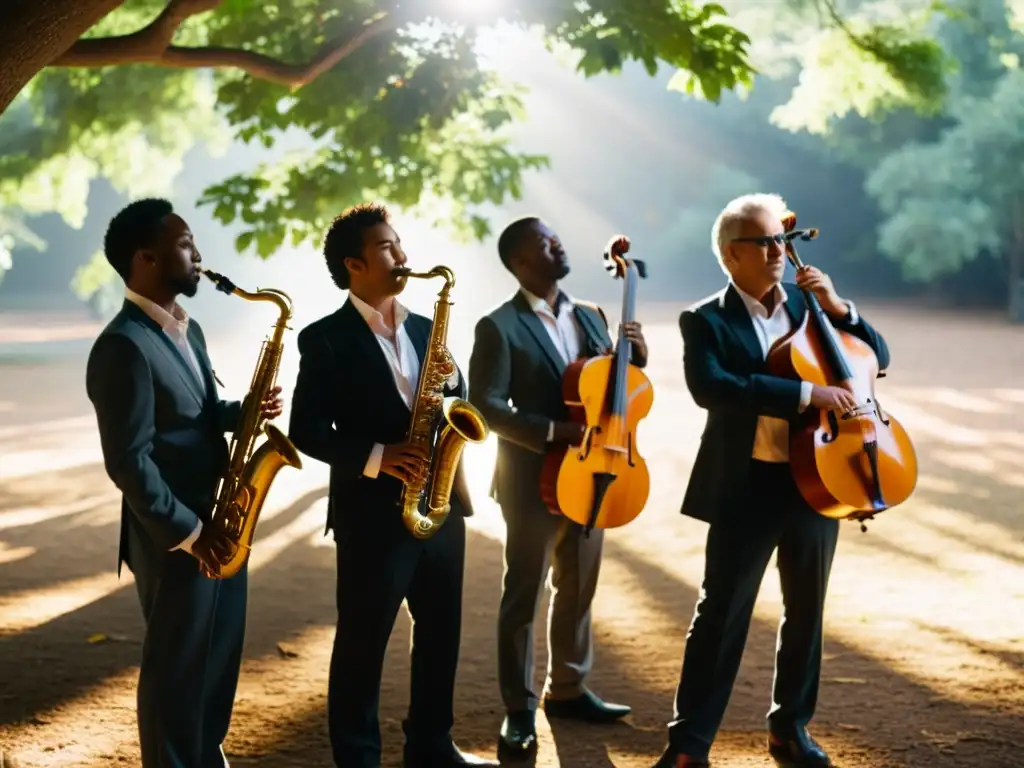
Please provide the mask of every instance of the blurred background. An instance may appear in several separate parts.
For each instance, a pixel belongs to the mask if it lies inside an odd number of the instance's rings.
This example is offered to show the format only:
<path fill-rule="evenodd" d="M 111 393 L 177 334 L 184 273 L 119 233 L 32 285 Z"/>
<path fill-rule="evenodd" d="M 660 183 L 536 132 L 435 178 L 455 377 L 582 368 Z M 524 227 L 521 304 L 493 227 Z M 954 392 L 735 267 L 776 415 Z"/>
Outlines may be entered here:
<path fill-rule="evenodd" d="M 540 767 L 647 767 L 662 750 L 684 639 L 703 569 L 704 526 L 677 514 L 706 415 L 693 404 L 682 378 L 678 313 L 726 283 L 709 246 L 712 221 L 728 200 L 746 192 L 778 192 L 820 237 L 799 247 L 887 338 L 894 360 L 878 396 L 908 429 L 920 454 L 920 485 L 909 502 L 874 521 L 866 535 L 844 524 L 830 595 L 822 701 L 814 732 L 845 767 L 1019 766 L 1024 734 L 1024 535 L 1019 506 L 1024 477 L 1024 89 L 1024 3 L 1012 0 L 729 0 L 724 21 L 747 35 L 750 73 L 735 55 L 736 39 L 707 18 L 696 42 L 657 16 L 659 4 L 595 2 L 618 26 L 611 37 L 576 3 L 431 0 L 460 32 L 450 34 L 425 24 L 399 41 L 377 37 L 297 93 L 222 69 L 82 65 L 88 46 L 37 75 L 0 115 L 0 746 L 34 767 L 136 765 L 134 690 L 142 628 L 130 574 L 114 575 L 119 499 L 104 470 L 84 377 L 85 355 L 124 293 L 100 251 L 107 222 L 129 199 L 166 195 L 190 224 L 205 264 L 247 289 L 281 288 L 296 302 L 279 379 L 289 397 L 298 363 L 293 334 L 346 300 L 330 281 L 319 248 L 326 223 L 346 205 L 371 197 L 390 204 L 413 268 L 445 264 L 457 274 L 449 345 L 465 372 L 477 319 L 516 290 L 495 249 L 501 227 L 522 214 L 541 215 L 562 238 L 573 269 L 563 285 L 571 294 L 602 304 L 615 324 L 622 286 L 603 271 L 601 253 L 610 236 L 625 232 L 648 267 L 636 308 L 649 340 L 655 404 L 638 440 L 652 472 L 652 497 L 638 521 L 610 534 L 595 615 L 599 651 L 593 681 L 600 694 L 635 706 L 631 724 L 599 732 L 541 724 Z M 327 765 L 324 717 L 327 665 L 334 628 L 332 541 L 323 537 L 327 468 L 309 459 L 301 473 L 283 469 L 266 504 L 254 550 L 248 646 L 229 752 L 233 766 Z M 467 749 L 492 751 L 501 719 L 492 660 L 505 524 L 488 495 L 494 440 L 465 451 L 478 508 L 471 530 L 456 736 Z M 254 46 L 290 61 L 306 58 L 336 29 L 391 4 L 367 0 L 224 1 L 213 14 L 186 18 L 175 39 L 182 45 Z M 780 596 L 769 569 L 737 689 L 715 755 L 731 766 L 766 766 L 761 719 L 768 704 Z M 243 396 L 275 310 L 220 294 L 206 281 L 185 309 L 204 326 L 225 398 Z M 382 703 L 387 765 L 397 765 L 407 691 L 409 624 L 403 613 L 392 639 Z M 166 0 L 130 0 L 90 29 L 84 40 L 140 30 L 168 6 Z M 401 301 L 430 315 L 440 282 L 411 282 Z M 481 19 L 484 12 L 544 21 L 548 31 Z"/>

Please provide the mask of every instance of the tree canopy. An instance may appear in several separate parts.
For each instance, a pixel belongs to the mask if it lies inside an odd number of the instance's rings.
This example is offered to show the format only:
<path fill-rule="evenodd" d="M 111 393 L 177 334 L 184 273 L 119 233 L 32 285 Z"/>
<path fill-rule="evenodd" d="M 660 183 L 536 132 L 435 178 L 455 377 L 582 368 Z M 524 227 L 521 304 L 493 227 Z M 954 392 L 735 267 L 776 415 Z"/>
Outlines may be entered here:
<path fill-rule="evenodd" d="M 481 28 L 499 14 L 504 21 L 542 33 L 549 45 L 571 51 L 582 76 L 619 71 L 626 62 L 640 62 L 652 76 L 661 63 L 679 71 L 670 86 L 715 103 L 725 91 L 752 87 L 754 71 L 748 57 L 752 39 L 728 20 L 724 7 L 687 0 L 669 2 L 526 0 L 514 3 L 454 0 L 129 0 L 73 0 L 78 17 L 61 22 L 72 28 L 90 8 L 97 21 L 67 49 L 54 49 L 43 68 L 0 118 L 0 200 L 31 213 L 58 211 L 72 226 L 82 223 L 90 179 L 102 176 L 127 195 L 165 192 L 179 169 L 183 154 L 197 142 L 223 147 L 231 137 L 271 148 L 287 134 L 311 136 L 314 145 L 213 185 L 201 198 L 222 222 L 243 224 L 237 245 L 266 257 L 285 244 L 312 239 L 341 207 L 368 196 L 431 213 L 459 234 L 483 237 L 489 230 L 479 206 L 519 196 L 525 171 L 546 167 L 546 157 L 514 151 L 504 130 L 522 114 L 519 88 L 479 65 L 474 46 Z M 790 126 L 814 126 L 859 98 L 855 108 L 868 112 L 892 103 L 934 104 L 943 90 L 935 44 L 913 33 L 923 22 L 878 23 L 871 4 L 858 3 L 849 20 L 838 0 L 785 0 L 781 3 L 737 4 L 738 14 L 754 21 L 746 30 L 769 18 L 782 50 L 805 49 L 808 36 L 818 42 L 801 62 L 804 72 L 827 72 L 838 64 L 868 68 L 859 91 L 833 96 L 828 104 L 810 104 L 801 85 L 790 102 Z M 40 13 L 70 0 L 39 2 Z"/>
<path fill-rule="evenodd" d="M 514 151 L 503 130 L 521 114 L 520 90 L 479 65 L 474 44 L 486 17 L 473 11 L 489 3 L 370 0 L 134 0 L 109 13 L 33 79 L 0 120 L 0 199 L 32 213 L 56 209 L 73 225 L 83 220 L 89 180 L 104 175 L 119 190 L 132 195 L 163 191 L 176 174 L 183 154 L 197 142 L 222 143 L 229 137 L 272 147 L 291 131 L 313 138 L 312 146 L 280 154 L 274 163 L 228 178 L 206 190 L 202 202 L 213 206 L 218 220 L 244 224 L 237 245 L 266 257 L 286 242 L 297 243 L 316 236 L 339 209 L 365 197 L 379 197 L 409 209 L 419 203 L 462 234 L 485 235 L 488 223 L 475 209 L 520 194 L 524 171 L 545 166 L 544 157 Z M 583 75 L 618 71 L 626 61 L 639 61 L 653 74 L 661 61 L 690 73 L 696 91 L 711 99 L 738 85 L 750 85 L 753 74 L 746 57 L 748 38 L 726 22 L 721 7 L 687 2 L 651 3 L 596 1 L 589 4 L 531 1 L 507 6 L 507 20 L 541 31 L 550 44 L 570 48 Z"/>

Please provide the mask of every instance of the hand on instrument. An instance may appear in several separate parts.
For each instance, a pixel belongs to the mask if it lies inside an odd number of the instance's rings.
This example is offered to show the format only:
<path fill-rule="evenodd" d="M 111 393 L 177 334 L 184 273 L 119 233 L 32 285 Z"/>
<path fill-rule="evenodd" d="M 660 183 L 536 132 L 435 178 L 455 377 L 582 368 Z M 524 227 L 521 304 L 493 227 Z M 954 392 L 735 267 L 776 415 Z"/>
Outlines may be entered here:
<path fill-rule="evenodd" d="M 200 563 L 204 570 L 214 570 L 219 565 L 226 562 L 235 553 L 237 546 L 224 530 L 214 522 L 205 523 L 196 541 L 192 544 L 191 553 Z"/>
<path fill-rule="evenodd" d="M 263 416 L 269 420 L 273 420 L 282 414 L 283 410 L 283 400 L 281 397 L 282 387 L 276 386 L 269 391 L 268 396 L 261 405 L 261 412 Z"/>
<path fill-rule="evenodd" d="M 844 317 L 849 311 L 849 307 L 838 295 L 829 276 L 814 266 L 806 265 L 796 273 L 796 284 L 802 289 L 811 291 L 817 298 L 825 312 L 832 316 Z"/>
<path fill-rule="evenodd" d="M 634 354 L 634 359 L 646 361 L 648 358 L 648 351 L 645 339 L 642 332 L 641 324 L 637 321 L 632 321 L 621 324 L 626 337 L 633 345 L 635 349 Z"/>
<path fill-rule="evenodd" d="M 553 442 L 560 443 L 567 443 L 571 445 L 577 445 L 581 444 L 584 434 L 585 429 L 584 425 L 574 422 L 554 422 Z"/>
<path fill-rule="evenodd" d="M 810 402 L 815 408 L 837 411 L 842 413 L 854 410 L 858 407 L 857 400 L 847 382 L 842 386 L 825 386 L 813 385 Z"/>
<path fill-rule="evenodd" d="M 380 471 L 407 483 L 425 476 L 428 470 L 428 458 L 423 450 L 408 443 L 404 442 L 384 446 L 380 467 Z"/>
<path fill-rule="evenodd" d="M 624 235 L 613 235 L 606 246 L 605 252 L 621 257 L 629 251 L 631 243 L 630 239 Z"/>
<path fill-rule="evenodd" d="M 439 360 L 438 368 L 440 373 L 445 377 L 445 384 L 449 389 L 453 389 L 459 385 L 459 371 L 454 359 L 449 350 L 445 347 L 443 355 Z"/>

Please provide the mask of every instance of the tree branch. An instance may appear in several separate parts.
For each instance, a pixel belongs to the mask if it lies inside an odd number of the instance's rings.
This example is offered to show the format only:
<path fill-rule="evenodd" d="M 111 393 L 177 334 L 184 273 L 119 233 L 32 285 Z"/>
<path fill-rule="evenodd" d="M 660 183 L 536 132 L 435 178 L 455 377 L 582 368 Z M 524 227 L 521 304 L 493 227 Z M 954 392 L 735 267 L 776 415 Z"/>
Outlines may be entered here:
<path fill-rule="evenodd" d="M 144 63 L 155 63 L 170 46 L 172 40 L 183 22 L 190 17 L 217 7 L 223 0 L 170 0 L 163 11 L 147 26 L 131 34 L 104 38 L 87 38 L 78 40 L 68 51 L 54 61 L 50 66 L 94 67 L 133 62 Z"/>
<path fill-rule="evenodd" d="M 223 0 L 170 0 L 165 9 L 155 20 L 141 30 L 124 36 L 80 40 L 49 66 L 87 68 L 141 63 L 180 69 L 213 68 L 229 68 L 238 69 L 257 79 L 288 86 L 297 89 L 311 82 L 373 38 L 397 28 L 402 20 L 396 15 L 386 14 L 366 23 L 353 35 L 328 41 L 307 63 L 291 64 L 251 50 L 213 46 L 197 47 L 173 46 L 171 42 L 180 25 L 189 17 L 217 7 Z"/>

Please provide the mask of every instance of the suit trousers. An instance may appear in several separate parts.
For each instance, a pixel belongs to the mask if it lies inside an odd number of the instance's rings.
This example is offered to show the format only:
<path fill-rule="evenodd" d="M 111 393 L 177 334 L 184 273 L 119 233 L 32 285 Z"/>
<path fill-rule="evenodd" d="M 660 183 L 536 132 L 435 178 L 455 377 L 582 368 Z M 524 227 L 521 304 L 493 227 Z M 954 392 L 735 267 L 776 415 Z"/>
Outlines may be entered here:
<path fill-rule="evenodd" d="M 534 691 L 534 623 L 544 583 L 550 569 L 552 593 L 548 621 L 548 667 L 545 685 L 546 693 L 556 699 L 572 699 L 584 692 L 584 680 L 592 666 L 591 605 L 597 588 L 603 544 L 603 530 L 595 529 L 587 538 L 582 527 L 562 516 L 552 515 L 542 503 L 521 506 L 501 505 L 507 533 L 504 555 L 505 569 L 498 624 L 499 685 L 506 712 L 536 710 L 539 698 Z"/>
<path fill-rule="evenodd" d="M 134 575 L 146 625 L 137 695 L 137 714 L 143 768 L 224 768 L 225 761 L 221 746 L 228 732 L 239 675 L 244 640 L 247 600 L 247 566 L 231 579 L 217 580 L 204 577 L 195 558 L 181 550 L 153 556 L 134 529 L 130 530 L 128 563 Z"/>
<path fill-rule="evenodd" d="M 687 637 L 680 681 L 676 695 L 674 720 L 669 725 L 670 741 L 678 752 L 706 758 L 724 715 L 741 661 L 759 588 L 773 551 L 778 550 L 777 560 L 784 610 L 778 633 L 772 701 L 767 720 L 771 732 L 785 737 L 809 723 L 816 709 L 823 641 L 823 612 L 829 576 L 838 537 L 839 521 L 820 516 L 805 503 L 792 479 L 788 463 L 768 463 L 752 460 L 749 481 L 742 503 L 710 525 L 707 539 L 705 572 L 700 595 Z"/>
<path fill-rule="evenodd" d="M 339 768 L 378 768 L 381 763 L 381 739 L 378 708 L 385 653 L 399 609 L 405 601 L 412 619 L 411 696 L 407 719 L 403 722 L 407 750 L 426 761 L 450 748 L 455 681 L 460 647 L 463 577 L 465 554 L 465 519 L 454 512 L 431 539 L 417 540 L 402 524 L 398 509 L 393 506 L 341 521 L 336 530 L 338 622 L 330 665 L 328 715 L 333 758 Z"/>

